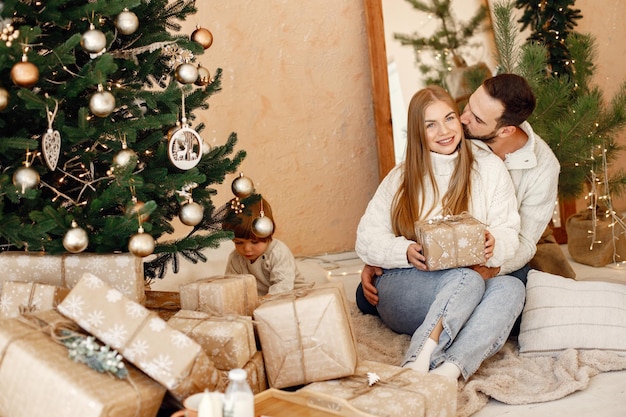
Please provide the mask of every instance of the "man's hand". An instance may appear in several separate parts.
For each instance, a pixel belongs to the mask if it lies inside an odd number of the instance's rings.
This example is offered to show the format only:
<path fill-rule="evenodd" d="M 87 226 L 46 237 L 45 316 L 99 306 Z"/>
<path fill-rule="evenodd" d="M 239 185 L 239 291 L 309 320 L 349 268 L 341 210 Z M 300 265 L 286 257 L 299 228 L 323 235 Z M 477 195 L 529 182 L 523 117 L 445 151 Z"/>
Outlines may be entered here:
<path fill-rule="evenodd" d="M 369 303 L 375 306 L 378 304 L 378 299 L 377 290 L 374 284 L 377 277 L 383 274 L 382 268 L 369 265 L 365 265 L 361 273 L 361 280 L 363 292 L 365 297 Z"/>

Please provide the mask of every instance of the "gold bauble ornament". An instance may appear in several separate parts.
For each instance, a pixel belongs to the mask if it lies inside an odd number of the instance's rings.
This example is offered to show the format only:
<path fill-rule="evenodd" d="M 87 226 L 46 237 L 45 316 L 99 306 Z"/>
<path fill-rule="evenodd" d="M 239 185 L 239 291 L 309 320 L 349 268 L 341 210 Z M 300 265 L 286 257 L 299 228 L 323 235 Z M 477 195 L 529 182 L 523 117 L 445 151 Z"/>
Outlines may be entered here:
<path fill-rule="evenodd" d="M 115 18 L 115 25 L 119 32 L 124 35 L 130 35 L 134 33 L 138 29 L 139 25 L 139 20 L 135 13 L 130 11 L 126 8 Z"/>
<path fill-rule="evenodd" d="M 249 178 L 244 176 L 242 172 L 238 177 L 234 179 L 231 185 L 231 189 L 233 193 L 236 197 L 243 198 L 248 197 L 254 190 L 254 186 L 252 180 Z"/>
<path fill-rule="evenodd" d="M 128 246 L 129 252 L 138 257 L 145 257 L 150 255 L 154 252 L 155 244 L 154 238 L 150 235 L 144 232 L 143 228 L 141 226 L 137 233 L 132 236 L 129 241 Z"/>
<path fill-rule="evenodd" d="M 198 78 L 198 70 L 197 66 L 190 63 L 183 63 L 176 68 L 175 74 L 176 78 L 180 83 L 187 84 L 191 84 L 195 82 Z"/>
<path fill-rule="evenodd" d="M 130 164 L 131 162 L 136 161 L 137 155 L 133 150 L 124 147 L 115 155 L 113 159 L 114 164 L 119 166 L 124 167 Z"/>
<path fill-rule="evenodd" d="M 10 75 L 12 80 L 14 84 L 20 87 L 29 88 L 33 86 L 38 82 L 39 78 L 39 71 L 36 65 L 23 59 L 22 62 L 17 63 L 12 67 Z"/>
<path fill-rule="evenodd" d="M 213 36 L 211 32 L 207 29 L 197 26 L 196 30 L 193 31 L 190 38 L 191 40 L 200 44 L 204 49 L 208 49 L 212 44 L 213 40 Z"/>
<path fill-rule="evenodd" d="M 78 253 L 82 252 L 87 248 L 89 241 L 87 232 L 83 229 L 77 225 L 76 221 L 72 221 L 72 228 L 67 231 L 63 239 L 63 245 L 66 250 L 71 253 Z"/>
<path fill-rule="evenodd" d="M 89 30 L 82 35 L 80 43 L 82 48 L 87 52 L 91 54 L 100 54 L 105 50 L 106 46 L 106 37 L 104 33 L 99 30 L 95 29 L 95 27 L 92 23 Z"/>
<path fill-rule="evenodd" d="M 260 238 L 265 238 L 269 236 L 273 233 L 274 229 L 274 225 L 272 220 L 264 215 L 262 211 L 260 217 L 255 218 L 252 223 L 252 233 L 256 236 Z"/>
<path fill-rule="evenodd" d="M 31 189 L 35 188 L 39 185 L 40 179 L 39 173 L 28 165 L 26 165 L 17 169 L 14 174 L 12 179 L 13 183 L 16 187 L 21 188 L 21 192 L 22 194 Z"/>
<path fill-rule="evenodd" d="M 99 90 L 91 97 L 89 104 L 89 109 L 95 116 L 100 117 L 105 117 L 112 113 L 115 108 L 115 98 L 111 92 L 103 90 L 101 86 L 99 86 Z"/>
<path fill-rule="evenodd" d="M 199 64 L 197 69 L 198 73 L 198 76 L 194 84 L 198 86 L 206 86 L 210 84 L 211 80 L 211 78 L 209 70 Z"/>
<path fill-rule="evenodd" d="M 199 224 L 203 220 L 204 214 L 204 208 L 199 204 L 195 202 L 191 201 L 182 205 L 180 210 L 179 217 L 182 223 L 189 226 L 195 226 Z"/>
<path fill-rule="evenodd" d="M 10 97 L 10 95 L 8 91 L 4 88 L 0 87 L 0 111 L 4 110 L 8 105 Z"/>

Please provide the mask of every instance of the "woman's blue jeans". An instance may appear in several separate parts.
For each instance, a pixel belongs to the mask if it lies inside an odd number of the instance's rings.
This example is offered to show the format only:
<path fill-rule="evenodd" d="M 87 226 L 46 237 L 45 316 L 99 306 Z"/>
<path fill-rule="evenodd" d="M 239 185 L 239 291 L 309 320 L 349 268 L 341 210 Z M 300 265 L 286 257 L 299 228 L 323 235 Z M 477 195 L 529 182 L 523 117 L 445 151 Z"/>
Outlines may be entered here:
<path fill-rule="evenodd" d="M 523 309 L 525 298 L 525 285 L 518 279 L 511 276 L 500 276 L 485 280 L 476 272 L 467 268 L 458 268 L 439 271 L 421 271 L 414 268 L 385 270 L 376 282 L 379 297 L 378 312 L 384 323 L 396 332 L 411 335 L 411 342 L 401 365 L 414 361 L 437 323 L 442 319 L 443 329 L 437 347 L 431 357 L 430 369 L 435 368 L 445 361 L 453 363 L 459 367 L 464 378 L 469 378 L 478 368 L 483 361 L 499 351 L 506 341 L 517 317 Z"/>

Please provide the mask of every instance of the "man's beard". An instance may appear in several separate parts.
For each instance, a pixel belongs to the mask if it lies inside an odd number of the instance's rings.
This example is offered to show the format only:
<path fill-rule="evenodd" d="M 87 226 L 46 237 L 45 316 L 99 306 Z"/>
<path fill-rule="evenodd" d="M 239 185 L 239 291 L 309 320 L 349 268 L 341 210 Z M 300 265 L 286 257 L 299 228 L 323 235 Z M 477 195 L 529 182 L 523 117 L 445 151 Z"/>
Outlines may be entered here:
<path fill-rule="evenodd" d="M 496 131 L 492 131 L 487 135 L 479 136 L 475 136 L 471 134 L 470 133 L 467 129 L 465 125 L 463 126 L 465 137 L 468 139 L 479 140 L 483 142 L 488 145 L 493 143 L 495 141 L 496 135 Z"/>

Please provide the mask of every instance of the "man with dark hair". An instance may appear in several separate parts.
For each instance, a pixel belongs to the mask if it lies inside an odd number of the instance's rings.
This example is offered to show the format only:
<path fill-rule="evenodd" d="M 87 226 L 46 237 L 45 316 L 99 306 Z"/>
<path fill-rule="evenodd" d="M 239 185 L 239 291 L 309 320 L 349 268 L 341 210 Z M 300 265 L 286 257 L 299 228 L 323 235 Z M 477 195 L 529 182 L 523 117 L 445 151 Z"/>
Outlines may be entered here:
<path fill-rule="evenodd" d="M 556 200 L 560 164 L 548 144 L 535 134 L 527 120 L 534 110 L 536 102 L 531 88 L 523 77 L 512 74 L 500 74 L 485 81 L 470 97 L 461 117 L 466 137 L 482 148 L 489 149 L 503 160 L 512 178 L 516 194 L 521 222 L 519 237 L 519 248 L 514 257 L 508 260 L 499 268 L 488 268 L 484 266 L 474 267 L 486 280 L 497 275 L 514 275 L 526 284 L 526 277 L 530 268 L 528 264 L 536 252 L 536 246 L 552 216 Z M 383 273 L 380 268 L 366 265 L 361 274 L 361 284 L 357 287 L 356 298 L 357 305 L 363 313 L 377 314 L 376 307 L 378 300 L 377 292 L 374 285 L 375 277 Z M 490 293 L 486 291 L 485 296 L 504 296 L 496 292 Z"/>

